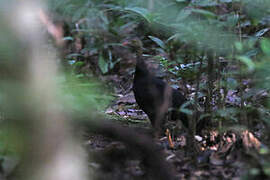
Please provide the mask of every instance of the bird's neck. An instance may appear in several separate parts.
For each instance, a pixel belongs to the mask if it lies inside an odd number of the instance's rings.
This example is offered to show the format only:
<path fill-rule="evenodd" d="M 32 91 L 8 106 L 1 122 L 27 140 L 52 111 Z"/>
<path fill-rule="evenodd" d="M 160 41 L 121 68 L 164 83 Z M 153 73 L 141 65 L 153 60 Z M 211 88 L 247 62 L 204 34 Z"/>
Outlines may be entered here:
<path fill-rule="evenodd" d="M 137 76 L 138 77 L 147 77 L 149 74 L 149 69 L 148 71 L 147 66 L 146 64 L 142 58 L 141 56 L 137 56 L 136 66 L 135 75 L 135 80 Z"/>

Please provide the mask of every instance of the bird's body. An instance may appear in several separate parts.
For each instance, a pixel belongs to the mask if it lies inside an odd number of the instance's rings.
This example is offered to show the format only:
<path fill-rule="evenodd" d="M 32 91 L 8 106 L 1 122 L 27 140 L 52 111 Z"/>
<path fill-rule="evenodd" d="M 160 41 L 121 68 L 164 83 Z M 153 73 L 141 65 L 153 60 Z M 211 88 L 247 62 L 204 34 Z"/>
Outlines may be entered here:
<path fill-rule="evenodd" d="M 137 39 L 132 39 L 134 40 L 124 42 L 123 45 L 129 45 L 132 49 L 132 50 L 136 52 L 136 66 L 133 84 L 133 90 L 135 97 L 136 101 L 139 106 L 148 116 L 150 120 L 153 127 L 157 129 L 161 128 L 163 125 L 167 114 L 170 115 L 169 119 L 174 120 L 181 120 L 186 127 L 188 127 L 188 120 L 187 115 L 179 111 L 181 105 L 187 101 L 183 94 L 177 90 L 170 87 L 167 83 L 160 79 L 154 76 L 148 69 L 146 64 L 142 58 L 142 42 Z M 167 112 L 171 109 L 170 113 Z"/>
<path fill-rule="evenodd" d="M 139 106 L 148 116 L 150 120 L 153 127 L 158 128 L 164 124 L 164 121 L 167 114 L 170 115 L 169 119 L 176 120 L 178 119 L 182 121 L 185 126 L 188 126 L 188 120 L 186 114 L 179 112 L 180 106 L 187 101 L 185 97 L 180 92 L 175 89 L 171 88 L 167 83 L 160 79 L 152 75 L 146 67 L 146 65 L 141 57 L 137 57 L 137 61 L 133 84 L 133 89 L 136 101 Z M 171 113 L 168 113 L 169 109 L 171 109 Z"/>

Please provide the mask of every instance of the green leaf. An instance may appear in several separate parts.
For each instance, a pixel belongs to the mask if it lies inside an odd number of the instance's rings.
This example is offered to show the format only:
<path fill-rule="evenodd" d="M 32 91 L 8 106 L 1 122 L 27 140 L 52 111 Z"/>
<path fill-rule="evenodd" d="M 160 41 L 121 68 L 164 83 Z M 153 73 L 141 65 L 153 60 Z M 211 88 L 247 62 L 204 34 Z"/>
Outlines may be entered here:
<path fill-rule="evenodd" d="M 192 115 L 193 111 L 189 109 L 183 108 L 182 109 L 181 107 L 180 112 L 182 112 L 188 115 Z"/>
<path fill-rule="evenodd" d="M 74 63 L 74 66 L 79 67 L 84 65 L 85 63 L 81 61 L 78 61 Z"/>
<path fill-rule="evenodd" d="M 107 73 L 109 69 L 109 63 L 107 62 L 106 61 L 103 56 L 102 53 L 100 53 L 99 58 L 98 64 L 100 69 L 103 74 Z"/>
<path fill-rule="evenodd" d="M 261 48 L 264 53 L 268 56 L 270 56 L 270 41 L 268 39 L 265 39 L 261 40 Z"/>
<path fill-rule="evenodd" d="M 201 120 L 207 117 L 208 117 L 212 116 L 208 113 L 204 113 L 206 114 L 201 114 L 199 118 L 199 120 Z"/>
<path fill-rule="evenodd" d="M 176 2 L 186 2 L 188 0 L 176 0 Z"/>
<path fill-rule="evenodd" d="M 194 6 L 205 7 L 217 6 L 219 4 L 214 0 L 202 0 L 198 1 L 192 1 L 192 3 Z"/>
<path fill-rule="evenodd" d="M 243 50 L 243 46 L 241 42 L 235 42 L 235 46 L 238 51 L 241 52 Z"/>
<path fill-rule="evenodd" d="M 244 55 L 248 57 L 253 57 L 257 55 L 258 53 L 258 49 L 253 49 L 251 50 L 246 52 Z"/>
<path fill-rule="evenodd" d="M 145 19 L 146 21 L 150 22 L 149 15 L 150 13 L 147 9 L 139 7 L 134 7 L 130 8 L 125 8 L 126 11 L 130 11 L 139 15 Z"/>
<path fill-rule="evenodd" d="M 265 28 L 259 31 L 254 35 L 257 37 L 261 37 L 267 32 L 270 30 L 270 28 Z"/>
<path fill-rule="evenodd" d="M 269 165 L 265 165 L 263 168 L 264 173 L 269 177 L 270 175 L 270 165 L 268 164 Z"/>
<path fill-rule="evenodd" d="M 68 54 L 67 57 L 69 59 L 75 58 L 78 57 L 82 57 L 82 55 L 78 53 L 70 53 L 72 54 Z"/>
<path fill-rule="evenodd" d="M 116 59 L 114 62 L 111 62 L 111 69 L 119 62 L 123 59 L 121 58 Z"/>
<path fill-rule="evenodd" d="M 183 104 L 182 104 L 180 108 L 180 112 L 182 112 L 188 115 L 192 115 L 193 113 L 193 111 L 189 109 L 188 110 L 188 106 L 192 103 L 191 102 L 187 102 Z"/>
<path fill-rule="evenodd" d="M 180 37 L 181 37 L 180 33 L 177 33 L 173 35 L 167 39 L 167 43 L 168 42 L 172 40 L 178 40 L 179 38 Z"/>
<path fill-rule="evenodd" d="M 204 16 L 210 18 L 214 18 L 217 16 L 215 14 L 209 11 L 201 9 L 192 9 L 192 12 L 203 15 Z"/>
<path fill-rule="evenodd" d="M 62 39 L 65 41 L 70 41 L 68 40 L 73 41 L 74 40 L 73 37 L 69 36 L 65 37 Z"/>
<path fill-rule="evenodd" d="M 163 49 L 166 49 L 166 47 L 163 41 L 160 39 L 156 37 L 152 36 L 148 36 L 148 37 Z"/>
<path fill-rule="evenodd" d="M 232 13 L 230 14 L 228 14 L 226 22 L 227 26 L 231 27 L 231 28 L 235 27 L 235 26 L 238 22 L 240 17 L 239 16 L 238 14 Z"/>
<path fill-rule="evenodd" d="M 221 3 L 231 3 L 233 1 L 231 0 L 220 0 Z"/>
<path fill-rule="evenodd" d="M 265 147 L 261 148 L 260 147 L 259 153 L 263 155 L 265 155 L 269 154 L 269 149 Z"/>
<path fill-rule="evenodd" d="M 247 66 L 249 71 L 253 71 L 255 67 L 255 65 L 253 61 L 251 61 L 253 60 L 246 56 L 237 56 L 238 61 L 239 60 Z"/>
<path fill-rule="evenodd" d="M 249 170 L 250 174 L 254 176 L 259 174 L 260 172 L 261 171 L 257 168 L 252 168 Z"/>
<path fill-rule="evenodd" d="M 184 20 L 190 15 L 192 11 L 189 9 L 184 9 L 182 10 L 181 10 L 176 19 L 176 21 L 180 21 Z"/>

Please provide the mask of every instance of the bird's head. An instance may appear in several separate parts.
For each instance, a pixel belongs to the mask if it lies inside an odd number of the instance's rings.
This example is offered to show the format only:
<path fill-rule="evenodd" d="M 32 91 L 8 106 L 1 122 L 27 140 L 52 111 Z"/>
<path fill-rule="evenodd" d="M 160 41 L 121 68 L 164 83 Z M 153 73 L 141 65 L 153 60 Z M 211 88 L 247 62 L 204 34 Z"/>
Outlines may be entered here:
<path fill-rule="evenodd" d="M 137 55 L 141 55 L 143 50 L 143 46 L 142 42 L 139 38 L 135 37 L 136 38 L 130 38 L 123 41 L 122 44 L 123 46 L 128 48 L 132 51 L 136 53 Z"/>

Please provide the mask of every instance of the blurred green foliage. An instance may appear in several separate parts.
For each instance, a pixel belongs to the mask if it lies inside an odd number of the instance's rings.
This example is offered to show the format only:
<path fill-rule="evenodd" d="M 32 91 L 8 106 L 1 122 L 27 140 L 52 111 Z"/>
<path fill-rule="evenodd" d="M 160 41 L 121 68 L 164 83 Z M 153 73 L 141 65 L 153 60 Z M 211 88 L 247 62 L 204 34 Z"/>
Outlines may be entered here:
<path fill-rule="evenodd" d="M 80 76 L 73 76 L 67 75 L 60 78 L 59 78 L 61 82 L 60 85 L 61 90 L 60 92 L 60 96 L 62 96 L 65 107 L 65 111 L 68 111 L 68 113 L 76 113 L 83 114 L 81 113 L 90 114 L 99 113 L 104 112 L 105 109 L 112 100 L 113 99 L 109 92 L 108 87 L 106 87 L 101 83 L 96 80 L 92 79 L 85 78 Z M 64 77 L 69 77 L 67 78 Z"/>
<path fill-rule="evenodd" d="M 14 27 L 17 27 L 9 21 L 11 16 L 0 10 L 0 24 L 2 28 L 0 35 L 0 163 L 1 169 L 5 164 L 1 157 L 12 156 L 19 156 L 21 152 L 28 148 L 25 139 L 25 138 L 29 138 L 29 133 L 25 130 L 30 128 L 26 122 L 28 118 L 33 118 L 34 114 L 38 114 L 43 111 L 43 107 L 39 107 L 39 100 L 45 97 L 38 98 L 31 94 L 31 90 L 27 81 L 26 81 L 29 77 L 29 59 L 31 56 L 31 49 L 28 41 L 21 37 Z M 57 95 L 60 100 L 60 104 L 51 104 L 51 110 L 54 111 L 55 109 L 70 115 L 76 115 L 74 114 L 93 116 L 99 115 L 106 110 L 105 109 L 111 101 L 112 97 L 107 87 L 99 81 L 94 78 L 90 78 L 83 75 L 75 74 L 65 74 L 59 72 L 51 81 L 55 82 L 56 86 Z M 51 55 L 55 51 L 49 52 L 53 48 L 49 45 L 39 47 L 41 52 L 46 52 L 49 54 L 46 54 L 48 58 L 55 58 Z M 75 71 L 76 67 L 81 65 L 78 62 L 69 66 Z M 40 32 L 41 36 L 45 35 L 45 32 Z M 47 89 L 44 89 L 44 93 L 46 94 Z M 49 41 L 44 43 L 49 44 Z"/>

